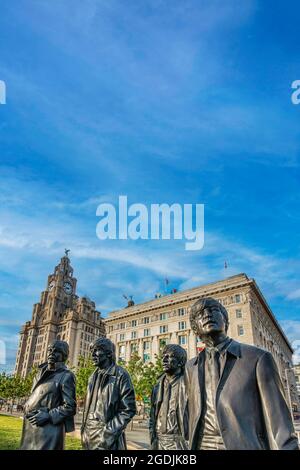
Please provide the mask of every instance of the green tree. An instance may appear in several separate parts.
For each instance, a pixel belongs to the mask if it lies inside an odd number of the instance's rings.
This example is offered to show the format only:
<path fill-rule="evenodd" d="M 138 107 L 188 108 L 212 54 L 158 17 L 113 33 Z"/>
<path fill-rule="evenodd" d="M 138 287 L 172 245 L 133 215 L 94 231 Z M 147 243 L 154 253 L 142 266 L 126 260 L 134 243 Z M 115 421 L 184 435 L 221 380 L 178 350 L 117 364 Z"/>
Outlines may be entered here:
<path fill-rule="evenodd" d="M 88 383 L 89 376 L 94 372 L 95 368 L 95 367 L 92 362 L 92 358 L 85 358 L 81 356 L 79 359 L 79 363 L 78 366 L 75 371 L 76 381 L 76 389 L 77 399 L 82 400 L 83 400 L 86 394 L 87 387 Z"/>
<path fill-rule="evenodd" d="M 35 367 L 32 367 L 28 375 L 25 377 L 23 385 L 23 395 L 21 395 L 25 398 L 29 397 L 33 384 L 33 382 L 36 376 L 38 371 L 38 367 L 37 366 L 33 366 Z"/>
<path fill-rule="evenodd" d="M 142 360 L 137 353 L 133 353 L 131 357 L 127 364 L 119 362 L 128 372 L 130 374 L 135 390 L 136 395 L 136 399 L 145 403 L 149 401 L 153 387 L 157 381 L 163 370 L 162 367 L 162 360 L 160 356 L 156 356 L 156 360 L 155 363 L 147 363 Z"/>

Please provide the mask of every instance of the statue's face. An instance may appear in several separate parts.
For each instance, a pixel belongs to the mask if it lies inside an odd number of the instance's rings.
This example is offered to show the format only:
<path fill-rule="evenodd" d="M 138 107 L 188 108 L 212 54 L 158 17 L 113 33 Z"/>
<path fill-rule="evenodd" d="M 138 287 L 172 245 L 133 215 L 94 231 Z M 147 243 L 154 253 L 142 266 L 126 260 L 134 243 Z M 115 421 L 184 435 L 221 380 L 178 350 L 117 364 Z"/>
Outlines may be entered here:
<path fill-rule="evenodd" d="M 171 374 L 176 372 L 180 366 L 180 361 L 172 351 L 167 352 L 163 353 L 162 361 L 163 369 L 164 372 Z"/>
<path fill-rule="evenodd" d="M 197 321 L 198 328 L 198 332 L 199 336 L 207 336 L 211 334 L 222 333 L 226 333 L 226 325 L 224 317 L 221 311 L 220 306 L 216 303 L 208 304 L 205 308 L 199 315 Z"/>
<path fill-rule="evenodd" d="M 93 346 L 91 351 L 92 357 L 93 365 L 101 368 L 105 367 L 109 359 L 108 354 L 107 352 L 102 349 L 100 345 L 97 345 Z"/>
<path fill-rule="evenodd" d="M 48 364 L 54 364 L 58 362 L 63 362 L 64 360 L 64 355 L 62 351 L 57 347 L 55 343 L 48 345 L 47 356 L 47 358 Z"/>

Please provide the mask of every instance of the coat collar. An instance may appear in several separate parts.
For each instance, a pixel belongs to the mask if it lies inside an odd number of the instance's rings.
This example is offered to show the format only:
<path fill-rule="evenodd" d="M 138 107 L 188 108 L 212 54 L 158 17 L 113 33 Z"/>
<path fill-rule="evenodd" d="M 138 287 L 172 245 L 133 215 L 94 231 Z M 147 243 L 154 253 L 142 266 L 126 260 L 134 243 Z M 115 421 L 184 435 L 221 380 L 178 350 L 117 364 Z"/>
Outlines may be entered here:
<path fill-rule="evenodd" d="M 47 362 L 40 364 L 38 367 L 42 372 L 46 370 L 49 370 L 49 372 L 55 372 L 62 369 L 64 370 L 68 368 L 67 367 L 64 362 L 57 362 L 55 365 L 55 369 L 52 370 L 48 369 L 48 363 Z"/>
<path fill-rule="evenodd" d="M 115 376 L 117 372 L 117 368 L 116 364 L 112 364 L 107 368 L 109 369 L 104 370 L 103 375 L 107 376 L 108 375 Z M 94 372 L 94 376 L 99 369 L 100 371 L 102 370 L 97 367 Z"/>
<path fill-rule="evenodd" d="M 240 358 L 242 354 L 241 353 L 241 347 L 240 343 L 234 340 L 232 340 L 227 349 L 227 350 L 229 353 L 237 358 Z"/>
<path fill-rule="evenodd" d="M 31 391 L 33 392 L 36 387 L 42 383 L 45 378 L 47 378 L 51 377 L 53 373 L 60 372 L 67 369 L 67 366 L 62 362 L 56 363 L 56 366 L 54 370 L 52 370 L 48 369 L 48 363 L 47 362 L 40 364 L 38 367 L 39 370 L 34 380 Z"/>
<path fill-rule="evenodd" d="M 107 370 L 105 373 L 105 375 L 108 375 L 115 376 L 117 372 L 117 368 L 116 364 L 112 364 Z"/>
<path fill-rule="evenodd" d="M 103 377 L 112 376 L 116 376 L 117 374 L 117 367 L 119 367 L 115 364 L 111 364 L 108 369 L 106 369 L 103 373 Z M 97 375 L 98 370 L 102 370 L 97 367 L 96 367 L 94 371 L 90 377 L 89 381 L 91 389 L 92 387 L 93 389 L 95 379 Z"/>
<path fill-rule="evenodd" d="M 237 358 L 241 357 L 241 348 L 240 343 L 232 339 L 230 343 L 227 348 L 227 353 L 228 351 L 231 355 L 236 357 Z M 202 360 L 205 354 L 205 348 L 193 359 L 192 360 L 192 365 L 194 365 L 198 364 L 200 360 Z"/>

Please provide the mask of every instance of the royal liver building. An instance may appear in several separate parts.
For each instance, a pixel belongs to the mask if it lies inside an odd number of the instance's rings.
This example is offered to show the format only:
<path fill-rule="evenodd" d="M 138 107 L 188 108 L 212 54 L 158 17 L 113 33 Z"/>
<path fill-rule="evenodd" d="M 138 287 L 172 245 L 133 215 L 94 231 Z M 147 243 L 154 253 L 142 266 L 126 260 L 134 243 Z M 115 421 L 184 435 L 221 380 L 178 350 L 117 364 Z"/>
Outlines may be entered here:
<path fill-rule="evenodd" d="M 36 303 L 33 308 L 32 320 L 27 322 L 21 329 L 19 347 L 17 355 L 15 373 L 25 377 L 31 368 L 38 365 L 46 360 L 48 344 L 55 339 L 61 339 L 67 341 L 70 347 L 69 366 L 77 366 L 80 356 L 87 356 L 90 342 L 99 336 L 105 336 L 105 326 L 100 313 L 95 308 L 95 303 L 86 297 L 79 298 L 76 294 L 77 279 L 73 277 L 73 269 L 70 264 L 70 260 L 67 249 L 66 254 L 62 257 L 60 262 L 55 268 L 54 273 L 49 275 L 46 288 L 41 294 L 40 302 Z"/>

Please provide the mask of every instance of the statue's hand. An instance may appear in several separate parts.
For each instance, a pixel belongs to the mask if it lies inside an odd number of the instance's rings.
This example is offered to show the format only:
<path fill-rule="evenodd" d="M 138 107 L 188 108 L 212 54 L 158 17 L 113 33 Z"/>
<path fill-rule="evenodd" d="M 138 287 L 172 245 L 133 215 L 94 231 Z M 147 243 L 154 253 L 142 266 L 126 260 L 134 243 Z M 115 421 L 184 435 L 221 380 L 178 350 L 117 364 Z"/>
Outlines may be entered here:
<path fill-rule="evenodd" d="M 38 412 L 33 415 L 29 416 L 28 419 L 32 425 L 37 426 L 42 426 L 49 422 L 50 418 L 49 414 L 48 412 L 39 410 Z"/>

